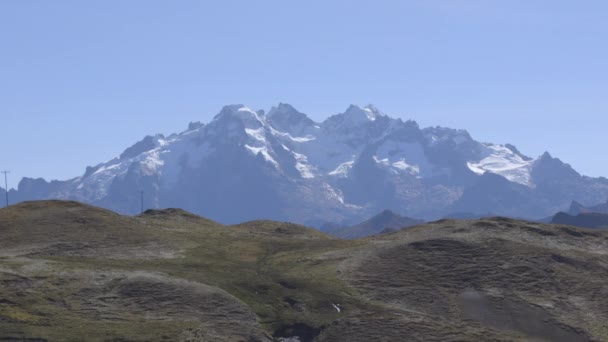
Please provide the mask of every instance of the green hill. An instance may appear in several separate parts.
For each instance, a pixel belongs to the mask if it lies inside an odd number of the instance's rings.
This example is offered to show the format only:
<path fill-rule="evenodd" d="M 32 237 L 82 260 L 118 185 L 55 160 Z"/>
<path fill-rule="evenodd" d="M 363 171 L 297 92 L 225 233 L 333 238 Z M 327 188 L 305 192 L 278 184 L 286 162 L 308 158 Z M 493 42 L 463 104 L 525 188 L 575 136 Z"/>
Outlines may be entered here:
<path fill-rule="evenodd" d="M 295 224 L 259 220 L 228 227 L 177 209 L 153 210 L 132 218 L 75 202 L 45 201 L 22 203 L 0 211 L 0 340 L 63 341 L 268 341 L 297 336 L 300 341 L 391 341 L 400 340 L 443 341 L 514 341 L 518 340 L 579 341 L 608 340 L 606 285 L 608 278 L 608 233 L 497 218 L 468 221 L 446 220 L 361 240 L 341 240 Z"/>

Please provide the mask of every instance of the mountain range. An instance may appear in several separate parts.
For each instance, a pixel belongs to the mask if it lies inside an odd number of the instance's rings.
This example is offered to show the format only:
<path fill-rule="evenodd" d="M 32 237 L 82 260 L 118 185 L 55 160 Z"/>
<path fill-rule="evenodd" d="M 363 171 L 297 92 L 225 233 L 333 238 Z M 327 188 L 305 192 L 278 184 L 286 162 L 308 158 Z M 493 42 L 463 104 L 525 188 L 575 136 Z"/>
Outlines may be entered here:
<path fill-rule="evenodd" d="M 9 194 L 13 202 L 47 199 L 70 199 L 103 207 L 125 214 L 140 213 L 140 192 L 144 192 L 145 208 L 177 207 L 225 223 L 233 223 L 263 218 L 301 223 L 317 227 L 330 223 L 351 225 L 386 209 L 401 215 L 429 220 L 456 213 L 486 214 L 528 218 L 546 217 L 567 209 L 572 200 L 588 205 L 601 202 L 608 198 L 608 179 L 583 176 L 567 164 L 547 153 L 535 158 L 528 157 L 511 144 L 503 145 L 476 141 L 464 130 L 441 127 L 422 128 L 414 121 L 390 117 L 373 106 L 359 107 L 352 104 L 345 112 L 333 115 L 321 122 L 316 122 L 290 105 L 281 103 L 266 112 L 253 110 L 243 105 L 226 105 L 209 123 L 191 122 L 183 132 L 166 136 L 160 134 L 147 136 L 110 161 L 87 167 L 81 176 L 64 181 L 24 178 Z"/>

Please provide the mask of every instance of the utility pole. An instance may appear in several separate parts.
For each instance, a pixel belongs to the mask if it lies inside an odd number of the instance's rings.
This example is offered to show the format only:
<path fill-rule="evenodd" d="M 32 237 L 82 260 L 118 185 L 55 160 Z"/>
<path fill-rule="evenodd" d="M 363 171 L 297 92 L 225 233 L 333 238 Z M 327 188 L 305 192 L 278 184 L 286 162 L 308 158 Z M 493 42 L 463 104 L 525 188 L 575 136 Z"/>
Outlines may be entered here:
<path fill-rule="evenodd" d="M 5 170 L 0 172 L 4 174 L 5 182 L 5 189 L 6 203 L 6 207 L 10 206 L 9 205 L 9 197 L 8 193 L 9 189 L 8 190 L 7 174 L 11 172 L 6 170 Z"/>
<path fill-rule="evenodd" d="M 144 191 L 140 191 L 141 208 L 141 212 L 139 212 L 143 214 L 144 210 Z"/>

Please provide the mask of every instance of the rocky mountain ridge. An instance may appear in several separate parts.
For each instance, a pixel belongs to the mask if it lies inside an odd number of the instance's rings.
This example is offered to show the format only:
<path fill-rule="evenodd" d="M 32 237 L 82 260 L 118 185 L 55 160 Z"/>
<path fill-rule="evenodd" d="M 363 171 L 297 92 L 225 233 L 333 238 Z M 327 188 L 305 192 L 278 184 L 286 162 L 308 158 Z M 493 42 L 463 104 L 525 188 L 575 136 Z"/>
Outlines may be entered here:
<path fill-rule="evenodd" d="M 466 131 L 441 127 L 420 128 L 415 121 L 390 117 L 373 106 L 360 107 L 352 105 L 343 113 L 333 115 L 322 122 L 314 121 L 288 104 L 280 104 L 266 113 L 240 105 L 227 105 L 208 123 L 191 123 L 186 131 L 168 136 L 158 135 L 147 136 L 110 161 L 87 168 L 82 176 L 64 181 L 24 178 L 10 194 L 14 201 L 42 199 L 71 199 L 93 204 L 127 214 L 140 212 L 140 191 L 144 191 L 146 208 L 178 207 L 226 223 L 265 218 L 303 223 L 318 227 L 328 222 L 352 224 L 386 209 L 405 216 L 427 219 L 439 218 L 453 212 L 492 213 L 505 216 L 539 218 L 566 209 L 572 200 L 584 203 L 596 203 L 608 197 L 608 179 L 581 176 L 572 167 L 547 153 L 537 158 L 526 157 L 515 146 L 477 142 Z"/>

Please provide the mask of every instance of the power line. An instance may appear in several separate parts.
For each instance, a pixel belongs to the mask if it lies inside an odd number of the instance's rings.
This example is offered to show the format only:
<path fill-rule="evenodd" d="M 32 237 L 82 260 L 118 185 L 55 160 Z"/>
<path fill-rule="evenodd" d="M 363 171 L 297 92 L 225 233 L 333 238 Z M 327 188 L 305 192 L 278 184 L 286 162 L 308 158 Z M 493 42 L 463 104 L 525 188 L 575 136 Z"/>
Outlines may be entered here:
<path fill-rule="evenodd" d="M 7 178 L 7 174 L 11 172 L 7 170 L 3 170 L 5 171 L 0 171 L 0 173 L 2 173 L 4 174 L 5 182 L 5 189 L 6 203 L 6 207 L 10 206 L 9 205 L 8 184 Z"/>
<path fill-rule="evenodd" d="M 141 212 L 143 215 L 144 209 L 144 191 L 140 191 L 141 208 L 140 214 Z"/>

